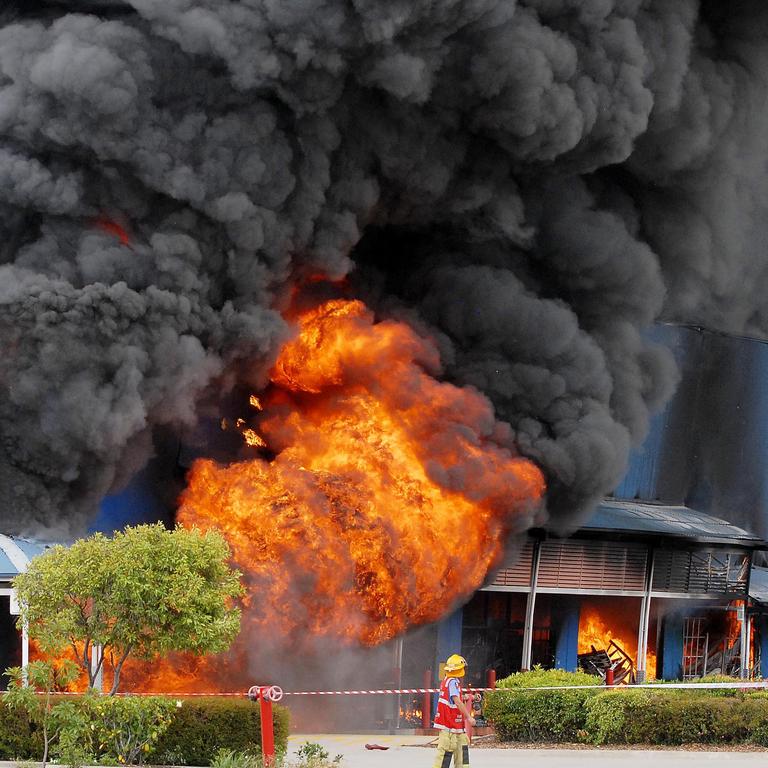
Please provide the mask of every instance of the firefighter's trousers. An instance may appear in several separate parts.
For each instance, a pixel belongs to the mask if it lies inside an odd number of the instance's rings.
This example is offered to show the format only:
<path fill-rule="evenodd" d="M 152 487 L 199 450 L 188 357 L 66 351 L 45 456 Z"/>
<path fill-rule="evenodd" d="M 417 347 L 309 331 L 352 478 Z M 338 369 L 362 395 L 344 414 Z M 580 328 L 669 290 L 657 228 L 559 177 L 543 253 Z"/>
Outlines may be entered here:
<path fill-rule="evenodd" d="M 452 733 L 446 730 L 441 730 L 438 738 L 437 751 L 437 755 L 433 764 L 434 768 L 450 768 L 452 758 L 454 768 L 463 768 L 469 765 L 469 742 L 466 733 Z"/>

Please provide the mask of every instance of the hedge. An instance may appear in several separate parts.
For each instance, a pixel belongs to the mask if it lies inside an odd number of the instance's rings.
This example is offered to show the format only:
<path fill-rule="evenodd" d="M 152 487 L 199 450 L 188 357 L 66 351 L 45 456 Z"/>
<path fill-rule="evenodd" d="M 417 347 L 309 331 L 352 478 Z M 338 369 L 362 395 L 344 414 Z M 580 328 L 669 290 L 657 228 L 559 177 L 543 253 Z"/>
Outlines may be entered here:
<path fill-rule="evenodd" d="M 625 691 L 605 691 L 585 704 L 586 715 L 581 740 L 596 744 L 635 744 L 678 745 L 691 743 L 720 744 L 750 743 L 768 746 L 768 699 L 764 693 L 739 693 L 725 697 L 703 691 L 699 692 L 687 690 L 673 692 L 629 690 Z"/>
<path fill-rule="evenodd" d="M 487 719 L 492 722 L 500 739 L 538 742 L 577 741 L 579 731 L 583 730 L 586 713 L 584 709 L 585 702 L 599 692 L 602 680 L 598 677 L 579 672 L 571 673 L 560 670 L 543 670 L 537 668 L 529 672 L 517 673 L 498 681 L 496 691 L 487 695 L 484 712 Z M 558 690 L 528 691 L 519 688 L 538 688 L 550 686 L 590 686 L 595 689 Z"/>
<path fill-rule="evenodd" d="M 43 748 L 41 735 L 35 732 L 33 727 L 30 723 L 25 712 L 11 709 L 3 703 L 0 703 L 0 760 L 33 759 L 39 759 L 42 754 Z"/>
<path fill-rule="evenodd" d="M 175 710 L 174 719 L 165 735 L 161 738 L 153 751 L 151 762 L 182 765 L 207 766 L 218 749 L 257 751 L 261 749 L 260 706 L 244 699 L 196 698 L 181 698 L 182 706 Z M 23 712 L 11 710 L 4 703 L 0 703 L 0 760 L 36 760 L 42 753 L 41 736 L 30 723 Z M 276 748 L 280 751 L 286 748 L 289 729 L 289 714 L 287 708 L 273 705 L 273 718 Z"/>
<path fill-rule="evenodd" d="M 154 750 L 157 761 L 180 765 L 207 766 L 216 752 L 222 748 L 237 751 L 261 751 L 260 705 L 243 699 L 201 697 L 192 699 L 182 699 L 183 705 L 178 710 L 171 725 Z M 284 707 L 273 705 L 273 722 L 276 750 L 286 750 L 289 731 L 289 711 Z"/>
<path fill-rule="evenodd" d="M 582 742 L 596 744 L 633 744 L 678 745 L 690 743 L 723 744 L 751 743 L 768 747 L 768 692 L 744 692 L 737 689 L 713 689 L 697 691 L 688 689 L 657 690 L 607 690 L 600 686 L 600 679 L 579 673 L 535 670 L 529 673 L 520 673 L 500 681 L 498 690 L 486 696 L 485 715 L 494 725 L 499 739 L 535 742 Z M 550 685 L 588 685 L 593 688 L 568 691 L 532 691 L 516 690 Z"/>

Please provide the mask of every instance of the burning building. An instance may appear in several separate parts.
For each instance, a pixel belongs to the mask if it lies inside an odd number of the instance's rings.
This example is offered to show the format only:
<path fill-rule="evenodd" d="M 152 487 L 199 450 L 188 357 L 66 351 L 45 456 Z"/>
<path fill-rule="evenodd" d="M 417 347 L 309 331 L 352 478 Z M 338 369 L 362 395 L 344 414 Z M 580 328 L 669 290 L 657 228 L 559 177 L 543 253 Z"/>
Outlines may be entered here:
<path fill-rule="evenodd" d="M 747 644 L 746 656 L 741 656 L 741 618 L 735 631 L 726 620 L 728 611 L 743 617 L 743 605 L 749 601 L 749 578 L 754 552 L 766 546 L 763 540 L 737 526 L 687 508 L 611 500 L 600 505 L 594 517 L 569 539 L 535 537 L 527 542 L 514 566 L 504 568 L 464 607 L 460 627 L 462 649 L 477 672 L 492 668 L 502 675 L 539 665 L 574 670 L 578 667 L 597 675 L 611 668 L 616 683 L 658 678 L 699 677 L 708 673 L 748 675 L 753 671 Z M 695 646 L 700 640 L 711 652 L 706 666 L 695 656 L 708 650 Z M 447 646 L 459 643 L 458 634 L 441 640 Z M 725 659 L 713 657 L 722 651 L 726 643 Z"/>
<path fill-rule="evenodd" d="M 123 524 L 135 515 L 119 494 L 129 486 L 137 518 L 172 517 L 225 529 L 251 587 L 248 626 L 275 645 L 245 642 L 245 667 L 252 676 L 289 650 L 377 645 L 414 626 L 428 624 L 472 597 L 510 552 L 546 568 L 557 535 L 581 531 L 567 546 L 629 560 L 625 599 L 635 601 L 611 637 L 631 660 L 625 633 L 659 625 L 653 582 L 663 547 L 648 543 L 658 531 L 638 530 L 639 542 L 583 528 L 605 495 L 700 512 L 765 537 L 760 480 L 742 481 L 738 467 L 759 466 L 762 448 L 740 460 L 744 435 L 759 444 L 758 419 L 739 431 L 718 407 L 716 386 L 686 389 L 686 361 L 697 356 L 697 343 L 675 344 L 648 331 L 660 320 L 765 338 L 766 224 L 768 9 L 760 2 L 471 0 L 436 2 L 146 0 L 9 0 L 0 12 L 0 341 L 0 531 L 62 541 L 86 531 L 107 496 L 103 526 Z M 683 381 L 683 393 L 664 418 L 680 427 L 695 404 L 699 418 L 676 447 L 658 421 L 624 481 L 630 450 L 647 438 L 650 417 Z M 534 612 L 557 614 L 556 597 L 539 593 L 525 616 L 521 663 L 550 653 Z M 487 610 L 520 617 L 520 607 L 483 593 Z M 593 588 L 573 624 L 603 605 Z M 649 455 L 648 478 L 628 489 Z M 758 545 L 748 535 L 733 556 Z M 732 387 L 753 386 L 753 379 L 733 377 Z"/>
<path fill-rule="evenodd" d="M 646 442 L 634 452 L 625 478 L 570 539 L 554 537 L 543 530 L 526 543 L 519 558 L 503 569 L 442 629 L 445 647 L 459 643 L 479 672 L 491 667 L 503 674 L 537 665 L 601 672 L 613 667 L 617 682 L 647 678 L 692 678 L 714 673 L 760 677 L 768 675 L 768 626 L 765 622 L 764 555 L 767 520 L 764 491 L 768 467 L 768 435 L 762 415 L 766 406 L 764 377 L 768 369 L 768 346 L 762 341 L 713 333 L 699 328 L 666 325 L 655 328 L 652 335 L 674 353 L 681 376 L 676 394 L 654 419 Z"/>
<path fill-rule="evenodd" d="M 44 546 L 27 540 L 0 535 L 0 665 L 4 671 L 7 667 L 25 665 L 29 658 L 29 638 L 23 628 L 17 627 L 15 618 L 19 612 L 12 584 L 13 577 L 27 569 L 30 559 L 43 552 Z M 0 679 L 0 687 L 4 688 L 6 681 L 4 677 Z"/>

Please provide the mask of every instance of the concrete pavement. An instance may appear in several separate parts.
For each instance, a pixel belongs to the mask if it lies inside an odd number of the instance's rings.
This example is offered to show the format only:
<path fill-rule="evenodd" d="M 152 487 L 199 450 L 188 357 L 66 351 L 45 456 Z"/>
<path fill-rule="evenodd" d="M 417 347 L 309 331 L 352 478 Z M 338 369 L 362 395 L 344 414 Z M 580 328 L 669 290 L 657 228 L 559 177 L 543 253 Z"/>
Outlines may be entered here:
<path fill-rule="evenodd" d="M 765 751 L 755 752 L 741 752 L 609 750 L 525 749 L 479 748 L 471 750 L 471 768 L 574 768 L 650 768 L 719 768 L 763 768 L 768 762 L 768 755 Z M 417 746 L 428 743 L 432 737 L 426 736 L 296 734 L 289 738 L 289 759 L 295 760 L 297 749 L 307 741 L 319 743 L 328 751 L 331 759 L 338 754 L 343 754 L 342 768 L 431 768 L 435 751 Z M 386 751 L 367 751 L 364 743 L 374 743 L 391 747 Z"/>

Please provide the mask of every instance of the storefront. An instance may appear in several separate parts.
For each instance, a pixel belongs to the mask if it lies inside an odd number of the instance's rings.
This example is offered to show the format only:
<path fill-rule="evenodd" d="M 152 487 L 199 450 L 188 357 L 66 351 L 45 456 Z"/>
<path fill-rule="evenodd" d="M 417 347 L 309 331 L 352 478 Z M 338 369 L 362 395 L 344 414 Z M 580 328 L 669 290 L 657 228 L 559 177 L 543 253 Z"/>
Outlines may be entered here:
<path fill-rule="evenodd" d="M 758 654 L 753 646 L 752 608 L 747 610 L 753 553 L 767 546 L 760 538 L 734 525 L 688 508 L 610 500 L 601 504 L 593 518 L 570 538 L 559 539 L 537 531 L 527 539 L 515 561 L 497 571 L 463 608 L 441 624 L 438 639 L 438 662 L 443 649 L 460 647 L 472 670 L 473 682 L 480 684 L 491 668 L 500 677 L 535 665 L 572 670 L 580 668 L 603 675 L 609 667 L 619 682 L 641 681 L 651 678 L 690 678 L 717 672 L 748 677 L 755 672 Z"/>

